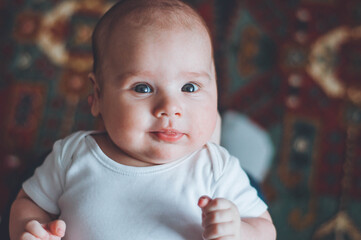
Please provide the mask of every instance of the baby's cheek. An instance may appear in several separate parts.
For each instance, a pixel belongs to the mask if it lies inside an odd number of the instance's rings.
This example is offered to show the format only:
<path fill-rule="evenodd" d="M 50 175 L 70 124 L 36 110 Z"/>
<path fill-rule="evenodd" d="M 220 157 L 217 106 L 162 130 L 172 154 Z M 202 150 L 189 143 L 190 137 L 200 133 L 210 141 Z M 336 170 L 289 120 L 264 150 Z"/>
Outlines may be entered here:
<path fill-rule="evenodd" d="M 196 142 L 202 142 L 207 140 L 207 138 L 211 136 L 212 132 L 208 129 L 206 125 L 201 125 L 196 127 L 198 128 L 193 130 L 193 141 Z"/>
<path fill-rule="evenodd" d="M 200 114 L 199 118 L 199 122 L 198 125 L 203 129 L 204 129 L 209 132 L 209 131 L 212 133 L 215 127 L 217 118 L 217 114 L 212 114 L 212 109 L 208 110 L 210 111 L 203 111 L 204 114 Z"/>

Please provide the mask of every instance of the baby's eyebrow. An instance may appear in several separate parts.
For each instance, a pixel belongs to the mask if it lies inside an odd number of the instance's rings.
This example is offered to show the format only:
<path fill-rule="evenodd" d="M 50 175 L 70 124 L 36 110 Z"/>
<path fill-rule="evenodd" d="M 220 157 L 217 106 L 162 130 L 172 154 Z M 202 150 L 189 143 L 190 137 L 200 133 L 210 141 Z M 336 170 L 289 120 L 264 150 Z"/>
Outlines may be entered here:
<path fill-rule="evenodd" d="M 128 79 L 133 77 L 137 77 L 152 78 L 154 77 L 154 74 L 152 72 L 148 71 L 129 71 L 131 72 L 126 72 L 121 74 L 117 76 L 117 79 L 124 80 L 124 79 Z"/>
<path fill-rule="evenodd" d="M 211 80 L 212 79 L 210 75 L 210 74 L 205 71 L 201 71 L 197 72 L 181 72 L 180 75 L 185 77 L 194 78 L 205 78 L 209 80 Z"/>
<path fill-rule="evenodd" d="M 117 76 L 117 79 L 122 80 L 131 79 L 129 78 L 138 77 L 147 78 L 151 79 L 156 78 L 156 76 L 153 72 L 149 71 L 129 71 L 131 72 L 126 72 L 121 74 Z M 205 71 L 198 71 L 200 72 L 192 71 L 185 71 L 179 73 L 179 77 L 186 78 L 204 78 L 208 80 L 210 80 L 212 79 L 210 75 L 210 74 Z"/>

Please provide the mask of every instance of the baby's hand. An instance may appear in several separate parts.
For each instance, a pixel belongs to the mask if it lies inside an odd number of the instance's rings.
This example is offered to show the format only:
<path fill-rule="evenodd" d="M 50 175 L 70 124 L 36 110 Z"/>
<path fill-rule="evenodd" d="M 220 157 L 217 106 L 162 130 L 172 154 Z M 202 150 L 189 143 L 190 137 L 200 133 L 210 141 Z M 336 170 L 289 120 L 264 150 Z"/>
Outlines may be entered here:
<path fill-rule="evenodd" d="M 202 210 L 202 225 L 204 229 L 203 238 L 208 240 L 209 239 L 232 239 L 237 240 L 241 239 L 241 221 L 239 213 L 237 208 L 230 200 L 220 198 L 212 199 L 207 196 L 203 196 L 198 200 L 198 205 Z"/>
<path fill-rule="evenodd" d="M 61 220 L 57 220 L 50 222 L 47 224 L 41 224 L 37 221 L 35 220 L 31 220 L 26 224 L 25 229 L 26 232 L 22 234 L 20 240 L 59 240 L 65 235 L 65 231 L 66 227 L 65 222 Z"/>

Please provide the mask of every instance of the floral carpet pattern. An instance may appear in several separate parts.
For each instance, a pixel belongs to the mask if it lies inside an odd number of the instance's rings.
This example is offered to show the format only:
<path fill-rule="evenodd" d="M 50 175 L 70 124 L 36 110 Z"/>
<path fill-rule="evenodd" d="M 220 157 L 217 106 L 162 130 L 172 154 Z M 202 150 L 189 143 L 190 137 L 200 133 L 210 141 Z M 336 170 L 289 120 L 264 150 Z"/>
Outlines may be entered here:
<path fill-rule="evenodd" d="M 204 17 L 212 32 L 215 49 L 215 56 L 218 78 L 220 111 L 235 110 L 246 115 L 270 134 L 276 151 L 268 177 L 261 186 L 270 208 L 280 240 L 330 239 L 340 240 L 345 239 L 356 240 L 361 239 L 361 27 L 361 2 L 357 0 L 227 0 L 188 0 Z M 102 125 L 90 115 L 87 99 L 91 86 L 86 76 L 92 65 L 90 35 L 99 17 L 114 3 L 106 0 L 81 1 L 61 0 L 6 0 L 0 2 L 0 199 L 0 239 L 8 239 L 7 230 L 9 205 L 22 181 L 50 149 L 54 141 L 78 129 L 99 129 Z"/>

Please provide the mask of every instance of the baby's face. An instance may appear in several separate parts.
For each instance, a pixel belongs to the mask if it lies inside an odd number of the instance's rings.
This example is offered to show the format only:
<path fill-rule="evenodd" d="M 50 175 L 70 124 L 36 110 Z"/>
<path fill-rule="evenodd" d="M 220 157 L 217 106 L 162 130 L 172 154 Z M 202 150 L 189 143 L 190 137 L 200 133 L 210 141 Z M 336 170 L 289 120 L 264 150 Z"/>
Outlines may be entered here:
<path fill-rule="evenodd" d="M 183 29 L 173 30 L 158 30 L 153 27 L 148 27 L 141 30 L 128 30 L 125 37 L 119 37 L 119 33 L 113 33 L 109 39 L 108 48 L 105 53 L 103 66 L 101 94 L 95 107 L 102 116 L 108 134 L 118 152 L 121 157 L 136 161 L 134 165 L 143 166 L 167 163 L 188 155 L 203 146 L 210 138 L 215 128 L 217 112 L 217 91 L 210 42 L 206 35 L 198 32 Z"/>

